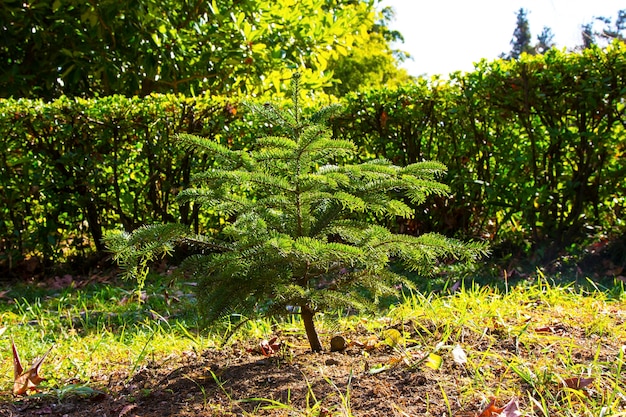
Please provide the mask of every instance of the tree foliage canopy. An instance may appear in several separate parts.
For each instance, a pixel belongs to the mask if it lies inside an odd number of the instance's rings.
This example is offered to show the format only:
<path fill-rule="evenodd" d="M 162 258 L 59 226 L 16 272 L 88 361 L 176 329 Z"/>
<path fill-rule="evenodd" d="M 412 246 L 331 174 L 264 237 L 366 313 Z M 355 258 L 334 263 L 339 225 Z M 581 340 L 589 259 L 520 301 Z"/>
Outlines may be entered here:
<path fill-rule="evenodd" d="M 603 45 L 611 42 L 614 40 L 618 40 L 624 42 L 626 39 L 626 8 L 618 11 L 615 20 L 608 17 L 595 17 L 593 21 L 582 26 L 581 36 L 582 36 L 584 48 L 589 48 L 593 45 Z M 603 23 L 605 27 L 597 31 L 593 24 L 598 22 Z"/>
<path fill-rule="evenodd" d="M 531 45 L 532 38 L 529 21 L 527 16 L 528 12 L 526 9 L 520 8 L 517 13 L 516 27 L 513 33 L 513 37 L 510 43 L 512 47 L 511 51 L 507 54 L 501 54 L 501 58 L 510 59 L 518 59 L 524 53 L 532 55 L 537 54 L 542 54 L 546 52 L 554 46 L 554 35 L 549 27 L 544 27 L 541 33 L 537 37 L 537 44 Z"/>
<path fill-rule="evenodd" d="M 0 91 L 1 96 L 54 98 L 64 94 L 68 96 L 143 95 L 153 92 L 176 92 L 191 94 L 206 90 L 215 93 L 245 92 L 257 94 L 272 88 L 279 88 L 291 75 L 290 68 L 298 67 L 312 88 L 328 85 L 333 75 L 332 65 L 353 52 L 353 47 L 365 44 L 379 20 L 372 1 L 338 0 L 244 0 L 106 0 L 95 2 L 72 0 L 36 0 L 25 2 L 7 0 L 0 7 L 0 19 L 3 42 L 0 46 Z"/>

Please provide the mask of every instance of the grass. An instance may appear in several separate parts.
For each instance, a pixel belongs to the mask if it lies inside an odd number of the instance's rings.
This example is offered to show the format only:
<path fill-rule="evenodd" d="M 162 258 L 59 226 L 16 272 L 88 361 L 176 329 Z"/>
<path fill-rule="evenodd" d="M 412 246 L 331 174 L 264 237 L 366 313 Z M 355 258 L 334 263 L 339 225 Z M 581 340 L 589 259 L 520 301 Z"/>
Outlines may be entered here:
<path fill-rule="evenodd" d="M 461 400 L 477 396 L 506 399 L 510 397 L 525 398 L 531 412 L 547 416 L 612 415 L 626 411 L 626 394 L 623 371 L 626 334 L 626 313 L 622 287 L 609 291 L 585 291 L 569 286 L 551 286 L 540 273 L 537 282 L 518 286 L 505 294 L 487 287 L 463 289 L 452 296 L 434 297 L 412 294 L 402 304 L 390 311 L 391 316 L 412 324 L 416 333 L 424 336 L 421 344 L 436 341 L 447 344 L 453 341 L 461 344 L 470 358 L 467 364 L 468 377 L 459 388 Z M 567 388 L 564 381 L 571 378 L 590 378 L 594 380 L 593 387 L 584 390 Z"/>
<path fill-rule="evenodd" d="M 380 372 L 392 366 L 415 367 L 418 372 L 426 366 L 422 359 L 433 353 L 441 360 L 430 367 L 441 375 L 454 372 L 455 381 L 440 380 L 438 388 L 450 414 L 453 408 L 496 397 L 501 405 L 517 397 L 523 415 L 554 416 L 626 416 L 626 370 L 623 362 L 626 352 L 626 299 L 622 283 L 603 289 L 590 282 L 586 287 L 552 284 L 539 272 L 533 281 L 522 282 L 502 290 L 490 286 L 468 285 L 453 293 L 426 294 L 418 292 L 406 293 L 404 298 L 377 316 L 327 314 L 320 324 L 321 333 L 331 334 L 340 331 L 359 332 L 391 346 L 399 359 L 381 365 Z M 188 351 L 200 352 L 211 347 L 219 347 L 232 327 L 201 331 L 194 308 L 191 287 L 183 285 L 172 286 L 157 279 L 146 286 L 146 296 L 142 304 L 132 299 L 134 289 L 109 285 L 98 285 L 83 289 L 48 290 L 29 287 L 15 287 L 6 295 L 11 301 L 0 303 L 0 326 L 6 326 L 6 332 L 0 336 L 0 346 L 6 346 L 0 357 L 0 401 L 11 401 L 13 365 L 9 347 L 11 337 L 19 349 L 22 361 L 28 363 L 54 345 L 41 373 L 49 379 L 42 384 L 44 395 L 56 396 L 59 401 L 71 395 L 88 394 L 105 386 L 107 375 L 124 374 L 129 380 L 144 364 Z M 242 325 L 229 340 L 229 344 L 261 339 L 279 330 L 306 343 L 297 317 L 283 321 L 251 320 Z M 292 415 L 320 415 L 321 404 L 310 387 L 305 408 L 258 395 L 255 401 L 262 407 L 289 410 Z M 330 379 L 325 379 L 336 393 L 334 415 L 352 416 L 350 382 L 342 390 Z M 452 349 L 459 345 L 467 355 L 467 362 L 460 364 L 452 361 Z M 592 381 L 587 387 L 578 387 L 574 381 Z M 409 415 L 399 408 L 396 415 Z M 389 333 L 390 327 L 400 331 Z"/>
<path fill-rule="evenodd" d="M 55 346 L 43 367 L 43 372 L 49 379 L 48 384 L 52 386 L 63 386 L 66 381 L 88 381 L 93 376 L 124 370 L 131 374 L 144 362 L 155 356 L 161 356 L 187 349 L 200 349 L 210 345 L 212 341 L 198 333 L 191 338 L 190 328 L 198 327 L 195 319 L 188 312 L 194 310 L 190 303 L 184 301 L 172 308 L 162 295 L 162 289 L 157 286 L 151 288 L 152 293 L 147 302 L 140 304 L 129 299 L 132 294 L 132 290 L 106 285 L 80 290 L 69 287 L 60 291 L 44 292 L 37 288 L 21 287 L 12 288 L 7 296 L 15 298 L 0 306 L 0 324 L 7 327 L 4 338 L 12 337 L 19 350 L 23 362 L 30 362 L 50 347 Z M 12 383 L 12 363 L 10 355 L 2 355 L 3 378 L 0 382 L 1 392 L 7 392 Z"/>

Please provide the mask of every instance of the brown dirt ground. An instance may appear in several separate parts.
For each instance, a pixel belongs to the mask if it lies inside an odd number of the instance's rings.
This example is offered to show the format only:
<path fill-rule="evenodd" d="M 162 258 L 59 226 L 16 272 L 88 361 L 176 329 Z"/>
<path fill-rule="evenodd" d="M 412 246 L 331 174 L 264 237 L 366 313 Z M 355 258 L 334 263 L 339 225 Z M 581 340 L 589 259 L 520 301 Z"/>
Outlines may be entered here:
<path fill-rule="evenodd" d="M 352 344 L 342 352 L 311 353 L 305 346 L 305 340 L 288 335 L 280 335 L 283 345 L 279 352 L 269 357 L 263 356 L 258 347 L 235 345 L 222 349 L 209 349 L 199 353 L 187 351 L 148 362 L 131 376 L 124 372 L 95 377 L 88 384 L 94 391 L 88 395 L 68 394 L 61 398 L 57 395 L 37 395 L 0 403 L 0 416 L 79 417 L 238 416 L 377 417 L 453 416 L 458 417 L 478 417 L 489 400 L 479 397 L 480 387 L 471 388 L 472 394 L 460 391 L 477 382 L 466 368 L 446 359 L 441 368 L 435 371 L 421 364 L 412 368 L 398 358 L 403 357 L 398 350 L 380 342 L 368 350 L 368 336 L 363 333 L 348 335 L 361 344 Z M 560 335 L 575 339 L 579 345 L 571 354 L 578 360 L 589 363 L 597 353 L 599 361 L 606 361 L 617 354 L 610 345 L 604 345 L 598 337 L 589 337 L 577 329 L 562 326 L 554 329 L 551 337 Z M 498 340 L 498 354 L 506 355 L 517 351 L 515 340 L 505 333 L 493 328 L 489 336 Z M 492 342 L 467 333 L 466 341 L 479 350 L 494 349 Z M 501 379 L 506 372 L 504 364 L 493 364 L 489 373 L 496 379 Z M 374 374 L 370 371 L 378 365 L 394 363 L 390 369 Z M 412 352 L 413 363 L 428 352 Z M 270 399 L 283 406 L 271 408 Z"/>
<path fill-rule="evenodd" d="M 161 416 L 312 416 L 326 417 L 347 415 L 375 417 L 400 416 L 436 416 L 449 415 L 448 405 L 442 394 L 442 390 L 446 391 L 451 412 L 471 416 L 481 413 L 480 401 L 462 408 L 454 399 L 458 397 L 456 388 L 460 379 L 467 377 L 465 370 L 454 364 L 448 365 L 446 370 L 433 371 L 427 368 L 411 369 L 402 362 L 383 372 L 372 374 L 368 370 L 398 357 L 399 353 L 386 345 L 370 349 L 354 345 L 341 352 L 312 353 L 302 345 L 302 341 L 286 338 L 281 352 L 266 358 L 256 348 L 252 350 L 237 346 L 221 349 L 207 350 L 199 354 L 191 351 L 146 364 L 129 379 L 127 374 L 104 375 L 100 381 L 91 381 L 90 386 L 100 390 L 86 396 L 68 395 L 60 400 L 57 395 L 32 396 L 0 406 L 0 416 L 152 417 Z M 252 398 L 275 400 L 288 407 L 269 409 L 271 402 Z M 348 409 L 345 399 L 349 394 Z"/>

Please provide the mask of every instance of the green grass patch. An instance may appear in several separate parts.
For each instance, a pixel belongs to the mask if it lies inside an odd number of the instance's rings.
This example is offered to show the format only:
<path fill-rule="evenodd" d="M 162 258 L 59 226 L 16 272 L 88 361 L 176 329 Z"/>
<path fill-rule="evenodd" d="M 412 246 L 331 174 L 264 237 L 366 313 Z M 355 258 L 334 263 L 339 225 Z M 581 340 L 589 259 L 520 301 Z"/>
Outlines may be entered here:
<path fill-rule="evenodd" d="M 404 298 L 378 315 L 367 316 L 336 313 L 320 316 L 318 325 L 323 338 L 341 332 L 365 340 L 370 337 L 388 345 L 399 359 L 393 363 L 419 373 L 429 366 L 440 376 L 455 375 L 449 383 L 442 377 L 438 387 L 451 406 L 478 403 L 494 396 L 504 403 L 515 396 L 524 415 L 577 416 L 626 415 L 626 398 L 624 357 L 626 353 L 626 298 L 619 282 L 610 288 L 551 284 L 539 273 L 535 281 L 519 283 L 505 290 L 489 286 L 467 285 L 452 293 L 434 293 L 406 292 Z M 9 288 L 0 307 L 0 323 L 7 329 L 0 337 L 0 389 L 4 401 L 11 400 L 13 365 L 9 342 L 13 339 L 25 364 L 53 348 L 42 369 L 42 391 L 60 399 L 67 395 L 87 395 L 94 390 L 106 389 L 108 377 L 131 378 L 148 363 L 165 363 L 168 357 L 220 347 L 228 337 L 227 346 L 245 343 L 253 344 L 277 332 L 296 341 L 291 344 L 306 349 L 306 339 L 297 316 L 281 320 L 250 320 L 235 330 L 234 325 L 201 330 L 195 308 L 192 285 L 164 283 L 157 280 L 148 285 L 140 300 L 132 288 L 105 284 L 79 289 L 71 287 L 55 290 L 24 286 Z M 460 346 L 468 359 L 462 365 L 452 360 L 452 351 Z M 259 400 L 265 405 L 294 407 L 278 400 L 263 403 L 263 393 L 259 392 Z M 343 415 L 350 415 L 348 392 L 344 392 Z M 583 388 L 576 381 L 592 381 Z M 415 351 L 435 356 L 414 356 Z"/>

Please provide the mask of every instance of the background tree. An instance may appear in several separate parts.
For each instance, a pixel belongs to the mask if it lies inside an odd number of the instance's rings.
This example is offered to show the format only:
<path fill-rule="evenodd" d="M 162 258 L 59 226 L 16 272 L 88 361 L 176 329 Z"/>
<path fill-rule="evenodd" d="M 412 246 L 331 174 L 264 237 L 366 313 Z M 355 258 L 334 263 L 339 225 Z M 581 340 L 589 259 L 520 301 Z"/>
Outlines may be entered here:
<path fill-rule="evenodd" d="M 593 25 L 592 23 L 588 23 L 583 25 L 582 26 L 581 35 L 583 42 L 583 46 L 582 44 L 583 49 L 587 49 L 592 47 L 592 46 L 596 44 L 595 36 L 593 32 Z"/>
<path fill-rule="evenodd" d="M 410 56 L 403 51 L 391 48 L 391 44 L 405 41 L 398 31 L 389 30 L 388 25 L 394 18 L 393 8 L 387 7 L 381 11 L 381 18 L 368 31 L 367 35 L 356 41 L 349 54 L 337 57 L 330 62 L 329 67 L 333 70 L 334 77 L 332 85 L 323 89 L 328 93 L 338 96 L 343 96 L 351 91 L 360 91 L 373 88 L 377 88 L 381 86 L 394 87 L 407 82 L 411 79 L 406 70 L 399 67 L 399 64 Z"/>
<path fill-rule="evenodd" d="M 240 92 L 259 94 L 272 88 L 280 88 L 290 76 L 289 66 L 303 68 L 304 81 L 314 88 L 329 84 L 333 74 L 328 61 L 336 62 L 353 51 L 354 46 L 364 44 L 377 18 L 373 2 L 349 0 L 279 0 L 275 1 L 259 0 L 240 1 L 234 0 L 105 0 L 97 2 L 86 2 L 75 0 L 34 0 L 26 2 L 4 2 L 0 4 L 0 26 L 3 41 L 0 47 L 0 96 L 55 98 L 63 94 L 70 96 L 145 95 L 154 92 L 176 92 L 191 94 L 206 90 L 214 94 Z"/>
<path fill-rule="evenodd" d="M 582 48 L 589 48 L 594 45 L 607 44 L 615 40 L 624 42 L 626 38 L 626 9 L 618 11 L 614 24 L 612 24 L 613 19 L 605 17 L 595 17 L 592 22 L 584 24 L 582 27 L 581 34 L 583 42 Z M 600 22 L 604 24 L 604 28 L 598 31 L 594 29 L 594 22 Z"/>
<path fill-rule="evenodd" d="M 513 33 L 513 37 L 511 41 L 512 49 L 508 56 L 511 59 L 518 59 L 522 53 L 533 53 L 534 50 L 531 44 L 531 38 L 532 40 L 526 9 L 520 8 L 517 14 L 516 28 Z"/>
<path fill-rule="evenodd" d="M 527 10 L 520 8 L 517 14 L 516 28 L 515 28 L 511 42 L 512 48 L 508 54 L 501 54 L 500 58 L 507 59 L 518 59 L 523 52 L 531 55 L 538 54 L 542 54 L 546 52 L 555 45 L 552 30 L 548 27 L 544 27 L 540 35 L 537 36 L 537 43 L 533 46 L 531 42 L 532 38 L 529 22 L 527 16 Z"/>
<path fill-rule="evenodd" d="M 293 108 L 282 110 L 270 105 L 249 105 L 270 124 L 275 135 L 260 138 L 250 151 L 235 151 L 212 140 L 186 135 L 180 136 L 185 146 L 204 150 L 218 158 L 217 166 L 195 176 L 196 187 L 182 191 L 177 198 L 226 214 L 232 221 L 217 235 L 190 233 L 186 227 L 174 224 L 145 227 L 130 234 L 119 233 L 109 236 L 108 244 L 119 261 L 144 278 L 137 266 L 159 253 L 170 251 L 178 241 L 197 247 L 199 253 L 184 259 L 181 269 L 196 278 L 200 311 L 207 320 L 214 321 L 230 313 L 278 315 L 298 308 L 312 351 L 323 350 L 314 323 L 315 313 L 346 305 L 362 310 L 380 295 L 395 293 L 394 284 L 411 284 L 386 267 L 395 258 L 414 271 L 427 272 L 439 257 L 451 256 L 470 261 L 486 251 L 482 244 L 467 244 L 432 233 L 415 236 L 393 234 L 386 228 L 372 224 L 372 220 L 412 215 L 413 210 L 404 201 L 401 194 L 414 203 L 423 202 L 430 194 L 445 195 L 449 189 L 435 179 L 446 170 L 444 165 L 434 162 L 420 162 L 400 168 L 381 158 L 360 164 L 345 164 L 358 156 L 357 147 L 350 141 L 334 139 L 323 123 L 335 113 L 336 107 L 325 107 L 309 118 L 304 118 L 300 106 L 299 76 L 293 81 Z"/>
<path fill-rule="evenodd" d="M 613 26 L 611 26 L 612 19 L 603 18 L 599 19 L 605 23 L 605 27 L 602 31 L 600 36 L 609 41 L 616 39 L 622 41 L 626 40 L 626 9 L 619 10 Z"/>
<path fill-rule="evenodd" d="M 534 47 L 535 53 L 542 54 L 546 53 L 550 49 L 555 45 L 554 39 L 554 35 L 549 27 L 544 27 L 540 35 L 537 36 L 537 42 Z"/>

